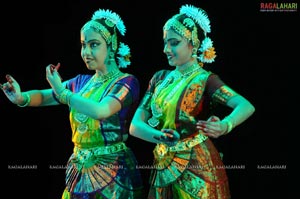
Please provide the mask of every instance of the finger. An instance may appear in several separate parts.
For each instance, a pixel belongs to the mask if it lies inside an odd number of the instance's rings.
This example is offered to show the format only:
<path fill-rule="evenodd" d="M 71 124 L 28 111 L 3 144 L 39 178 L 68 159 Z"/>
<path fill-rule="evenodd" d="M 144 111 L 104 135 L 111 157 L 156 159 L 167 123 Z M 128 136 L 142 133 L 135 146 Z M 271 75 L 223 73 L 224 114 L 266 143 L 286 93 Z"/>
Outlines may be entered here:
<path fill-rule="evenodd" d="M 166 134 L 174 134 L 174 130 L 170 129 L 161 129 L 163 130 L 160 130 Z"/>
<path fill-rule="evenodd" d="M 9 89 L 11 92 L 15 92 L 15 88 L 11 85 L 10 85 Z"/>
<path fill-rule="evenodd" d="M 153 138 L 159 141 L 161 141 L 162 140 L 161 136 L 153 136 Z"/>
<path fill-rule="evenodd" d="M 208 121 L 215 122 L 221 120 L 216 116 L 211 116 L 208 120 Z"/>
<path fill-rule="evenodd" d="M 205 123 L 207 121 L 202 120 L 198 120 L 196 124 L 198 125 L 199 124 Z"/>
<path fill-rule="evenodd" d="M 164 138 L 165 140 L 172 141 L 178 140 L 180 137 L 179 133 L 175 130 L 171 129 L 163 129 L 160 131 L 164 132 L 164 136 L 165 134 Z"/>
<path fill-rule="evenodd" d="M 14 88 L 13 84 L 15 81 L 15 80 L 12 76 L 8 75 L 6 75 L 6 78 L 8 82 L 8 91 L 13 92 L 15 92 L 15 88 Z"/>
<path fill-rule="evenodd" d="M 195 124 L 198 126 L 206 127 L 207 126 L 210 124 L 210 121 L 199 121 Z"/>
<path fill-rule="evenodd" d="M 12 76 L 7 74 L 5 77 L 6 77 L 7 81 L 11 84 L 15 81 L 13 77 Z"/>
<path fill-rule="evenodd" d="M 55 67 L 53 64 L 49 64 L 46 68 L 46 75 L 52 75 L 54 71 Z"/>
<path fill-rule="evenodd" d="M 0 82 L 0 89 L 4 90 L 3 89 L 3 86 Z"/>
<path fill-rule="evenodd" d="M 207 122 L 203 122 L 196 127 L 199 127 L 201 130 L 201 128 L 205 129 L 216 130 L 218 129 L 219 123 L 216 121 L 209 121 Z"/>
<path fill-rule="evenodd" d="M 56 66 L 52 64 L 51 64 L 47 66 L 51 68 L 50 69 L 51 74 L 53 74 L 53 73 L 56 68 Z"/>
<path fill-rule="evenodd" d="M 54 64 L 53 66 L 52 64 L 50 67 L 50 71 L 53 75 L 53 72 L 55 68 Z"/>
<path fill-rule="evenodd" d="M 204 128 L 200 130 L 204 131 L 204 133 L 211 133 L 211 134 L 216 132 L 216 130 L 215 129 L 210 127 L 211 128 Z"/>
<path fill-rule="evenodd" d="M 173 138 L 174 137 L 173 134 L 167 133 L 165 133 L 165 137 L 168 138 Z"/>
<path fill-rule="evenodd" d="M 52 74 L 55 69 L 57 72 L 60 67 L 61 66 L 59 62 L 56 66 L 52 64 L 50 66 L 50 72 L 51 70 Z"/>
<path fill-rule="evenodd" d="M 61 81 L 63 80 L 59 73 L 58 74 L 58 70 L 60 67 L 61 66 L 59 62 L 56 66 L 51 64 L 50 70 L 52 75 L 54 71 L 56 71 Z"/>
<path fill-rule="evenodd" d="M 205 122 L 200 122 L 202 123 L 198 123 L 196 127 L 199 128 L 205 128 L 209 125 Z"/>
<path fill-rule="evenodd" d="M 4 84 L 1 86 L 1 89 L 6 93 L 16 92 L 15 91 L 15 90 L 13 86 L 8 82 Z"/>
<path fill-rule="evenodd" d="M 204 136 L 205 135 L 209 137 L 217 138 L 217 136 L 215 134 L 207 132 L 204 132 Z"/>
<path fill-rule="evenodd" d="M 60 67 L 61 66 L 59 62 L 55 67 L 56 71 L 57 69 L 57 72 Z"/>
<path fill-rule="evenodd" d="M 159 136 L 155 136 L 158 140 L 162 141 L 166 141 L 170 139 L 172 135 L 165 133 L 163 133 L 163 134 Z"/>

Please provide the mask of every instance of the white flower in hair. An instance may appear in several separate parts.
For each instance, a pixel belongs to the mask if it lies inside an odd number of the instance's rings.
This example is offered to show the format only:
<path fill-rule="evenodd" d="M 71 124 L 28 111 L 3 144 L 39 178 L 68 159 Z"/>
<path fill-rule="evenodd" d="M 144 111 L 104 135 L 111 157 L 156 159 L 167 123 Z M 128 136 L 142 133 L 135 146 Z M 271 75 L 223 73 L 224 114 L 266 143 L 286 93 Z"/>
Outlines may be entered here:
<path fill-rule="evenodd" d="M 129 46 L 121 42 L 120 43 L 118 54 L 122 56 L 126 56 L 126 55 L 130 54 L 130 48 L 128 47 Z"/>
<path fill-rule="evenodd" d="M 201 53 L 201 55 L 197 58 L 203 63 L 210 63 L 214 62 L 214 60 L 216 56 L 215 51 L 214 49 L 212 40 L 208 37 L 206 37 L 202 42 L 200 47 L 199 50 Z"/>
<path fill-rule="evenodd" d="M 127 61 L 123 58 L 125 57 L 118 57 L 119 68 L 128 68 L 126 67 L 132 63 L 129 61 Z"/>
<path fill-rule="evenodd" d="M 211 30 L 210 25 L 210 21 L 207 15 L 204 10 L 195 7 L 191 5 L 185 5 L 180 8 L 180 14 L 185 14 L 189 17 L 193 19 L 201 27 L 205 33 L 209 33 Z"/>
<path fill-rule="evenodd" d="M 213 47 L 213 43 L 211 39 L 208 37 L 206 37 L 202 42 L 200 47 L 199 50 L 200 52 L 204 52 L 208 49 Z"/>
<path fill-rule="evenodd" d="M 122 68 L 126 68 L 128 67 L 126 66 L 131 64 L 130 59 L 130 48 L 125 44 L 121 42 L 120 43 L 120 44 L 117 54 L 121 56 L 116 58 L 118 58 L 119 67 Z"/>
<path fill-rule="evenodd" d="M 107 10 L 100 9 L 93 13 L 92 20 L 101 19 L 103 18 L 106 19 L 110 20 L 113 24 L 115 24 L 121 35 L 124 36 L 126 32 L 126 28 L 122 20 L 119 15 L 114 12 Z"/>

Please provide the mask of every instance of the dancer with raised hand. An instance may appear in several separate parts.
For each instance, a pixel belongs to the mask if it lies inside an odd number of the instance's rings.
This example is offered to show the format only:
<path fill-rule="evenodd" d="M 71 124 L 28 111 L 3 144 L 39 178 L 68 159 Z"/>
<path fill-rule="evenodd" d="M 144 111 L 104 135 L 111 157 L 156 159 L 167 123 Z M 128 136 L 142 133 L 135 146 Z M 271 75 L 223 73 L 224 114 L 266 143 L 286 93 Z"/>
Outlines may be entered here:
<path fill-rule="evenodd" d="M 140 199 L 144 198 L 142 180 L 138 169 L 136 169 L 137 161 L 131 149 L 127 147 L 125 143 L 128 137 L 128 132 L 131 119 L 139 101 L 139 95 L 140 89 L 138 80 L 134 75 L 121 72 L 120 68 L 126 68 L 130 63 L 130 48 L 125 44 L 119 41 L 125 34 L 126 30 L 124 23 L 118 14 L 109 10 L 100 9 L 95 11 L 91 19 L 82 28 L 80 32 L 81 48 L 81 56 L 86 65 L 87 69 L 95 71 L 95 75 L 81 74 L 63 82 L 58 72 L 59 65 L 49 64 L 46 68 L 46 76 L 51 88 L 42 90 L 21 91 L 20 84 L 10 75 L 6 76 L 7 82 L 1 85 L 2 90 L 11 102 L 21 107 L 32 107 L 58 105 L 69 106 L 70 114 L 70 123 L 72 131 L 72 141 L 74 145 L 73 153 L 69 159 L 66 171 L 66 187 L 62 195 L 62 199 L 105 199 Z"/>

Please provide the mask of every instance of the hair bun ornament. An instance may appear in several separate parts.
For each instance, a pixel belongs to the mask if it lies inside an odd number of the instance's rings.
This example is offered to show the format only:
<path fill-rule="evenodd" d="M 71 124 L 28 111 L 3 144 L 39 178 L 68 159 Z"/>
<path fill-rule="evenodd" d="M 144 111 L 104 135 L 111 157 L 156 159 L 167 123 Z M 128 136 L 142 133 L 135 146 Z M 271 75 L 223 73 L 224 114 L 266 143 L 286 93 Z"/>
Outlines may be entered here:
<path fill-rule="evenodd" d="M 95 11 L 92 17 L 92 20 L 103 19 L 107 19 L 116 26 L 121 35 L 124 36 L 126 32 L 126 28 L 124 24 L 124 23 L 120 17 L 117 13 L 113 12 L 110 10 L 98 9 L 100 10 Z"/>
<path fill-rule="evenodd" d="M 192 5 L 185 5 L 180 8 L 180 14 L 184 14 L 191 18 L 201 27 L 205 34 L 211 32 L 210 23 L 210 21 L 205 11 L 200 8 L 198 8 Z"/>

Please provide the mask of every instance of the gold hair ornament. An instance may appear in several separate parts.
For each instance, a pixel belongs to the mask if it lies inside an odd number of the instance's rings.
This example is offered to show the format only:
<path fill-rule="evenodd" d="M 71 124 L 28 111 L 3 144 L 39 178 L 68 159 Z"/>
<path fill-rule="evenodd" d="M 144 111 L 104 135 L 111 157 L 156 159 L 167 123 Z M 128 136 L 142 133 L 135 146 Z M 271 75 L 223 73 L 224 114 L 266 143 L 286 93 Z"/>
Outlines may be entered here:
<path fill-rule="evenodd" d="M 199 47 L 200 56 L 197 58 L 203 63 L 211 63 L 215 60 L 216 54 L 215 49 L 214 49 L 212 40 L 206 34 L 211 32 L 210 23 L 210 21 L 206 13 L 203 9 L 195 7 L 196 6 L 190 5 L 185 5 L 180 8 L 180 14 L 185 14 L 188 18 L 192 20 L 200 26 L 204 33 L 205 37 L 200 46 Z M 195 39 L 194 37 L 198 38 L 198 37 L 197 33 L 193 37 L 194 41 Z M 194 30 L 192 33 L 193 34 Z"/>
<path fill-rule="evenodd" d="M 121 42 L 119 44 L 119 49 L 118 47 L 118 40 L 116 32 L 117 29 L 121 35 L 125 37 L 126 29 L 124 23 L 118 14 L 109 10 L 100 9 L 96 11 L 95 11 L 90 21 L 85 24 L 82 31 L 92 28 L 101 34 L 107 43 L 107 44 L 111 44 L 113 52 L 115 53 L 117 49 L 118 49 L 118 50 L 117 54 L 121 56 L 118 57 L 118 62 L 119 68 L 125 68 L 132 63 L 130 61 L 129 59 L 131 55 L 130 54 L 130 49 L 128 46 Z M 114 29 L 114 32 L 111 36 L 111 34 L 105 26 L 106 25 Z M 101 24 L 98 20 L 100 20 L 101 19 L 105 19 L 105 25 Z"/>
<path fill-rule="evenodd" d="M 175 18 L 180 15 L 176 14 L 178 15 L 173 16 L 170 20 L 168 20 L 164 27 L 164 30 L 168 30 L 172 28 L 175 31 L 182 36 L 187 39 L 187 40 L 192 42 L 193 46 L 195 46 L 199 45 L 199 42 L 197 34 L 197 29 L 193 20 L 186 18 L 183 22 L 183 24 Z M 187 26 L 194 29 L 191 31 L 186 27 Z M 186 26 L 184 25 L 186 24 Z"/>
<path fill-rule="evenodd" d="M 210 25 L 210 21 L 207 15 L 204 10 L 201 9 L 191 5 L 185 5 L 180 8 L 180 14 L 184 14 L 192 19 L 201 27 L 204 32 L 205 36 L 207 34 L 205 33 L 210 33 L 211 30 Z"/>

